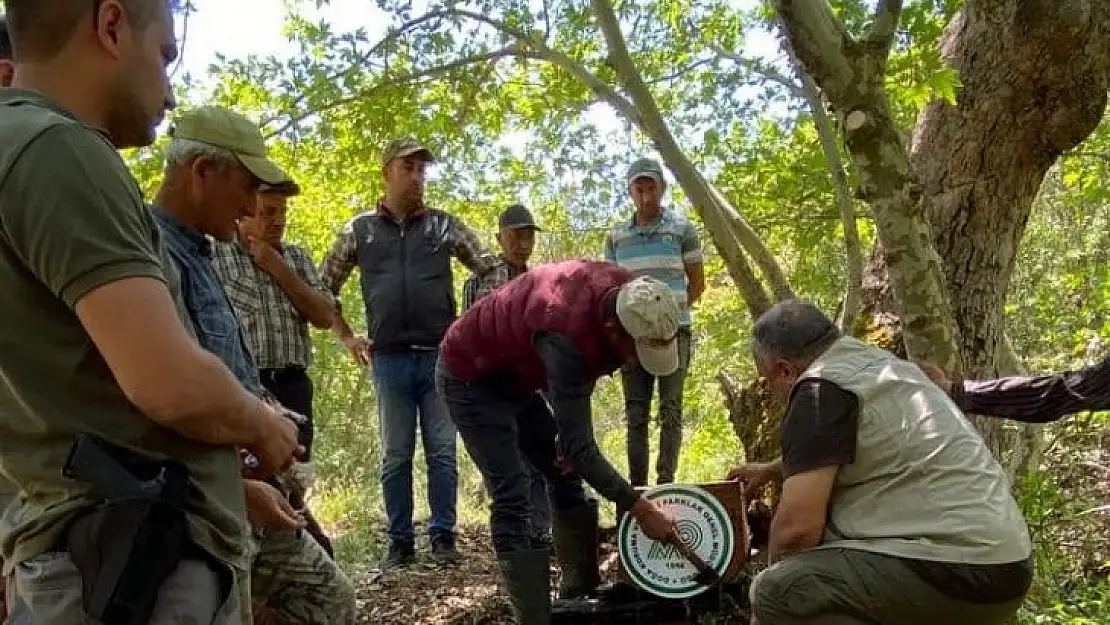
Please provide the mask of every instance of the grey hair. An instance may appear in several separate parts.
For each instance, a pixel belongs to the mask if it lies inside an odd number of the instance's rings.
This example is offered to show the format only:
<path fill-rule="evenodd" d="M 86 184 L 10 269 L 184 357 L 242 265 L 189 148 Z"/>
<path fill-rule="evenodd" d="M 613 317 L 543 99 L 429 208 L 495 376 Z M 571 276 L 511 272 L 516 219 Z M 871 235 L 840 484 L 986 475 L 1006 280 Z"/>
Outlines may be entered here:
<path fill-rule="evenodd" d="M 752 330 L 753 346 L 758 357 L 769 358 L 780 358 L 790 360 L 801 360 L 814 355 L 816 351 L 840 337 L 840 331 L 829 317 L 815 305 L 807 301 L 793 299 L 780 302 L 761 315 L 754 325 Z"/>
<path fill-rule="evenodd" d="M 215 161 L 223 168 L 238 166 L 238 159 L 230 150 L 205 143 L 192 140 L 175 138 L 170 140 L 165 152 L 165 166 L 168 171 L 184 165 L 193 159 L 199 157 L 206 157 Z"/>

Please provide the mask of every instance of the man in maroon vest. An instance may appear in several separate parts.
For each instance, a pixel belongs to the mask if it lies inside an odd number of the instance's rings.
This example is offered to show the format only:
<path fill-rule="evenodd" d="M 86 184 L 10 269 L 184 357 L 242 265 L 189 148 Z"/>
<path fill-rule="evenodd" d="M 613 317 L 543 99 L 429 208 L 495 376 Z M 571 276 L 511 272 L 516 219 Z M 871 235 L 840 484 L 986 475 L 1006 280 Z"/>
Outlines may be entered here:
<path fill-rule="evenodd" d="M 563 576 L 561 596 L 589 594 L 599 583 L 597 552 L 597 504 L 586 497 L 582 480 L 623 509 L 629 509 L 650 537 L 663 540 L 674 533 L 674 523 L 664 510 L 641 496 L 601 454 L 593 435 L 590 400 L 597 378 L 611 374 L 625 362 L 637 362 L 656 375 L 667 375 L 678 369 L 677 337 L 680 314 L 676 301 L 665 283 L 648 277 L 633 278 L 629 272 L 611 263 L 575 260 L 535 267 L 480 300 L 449 328 L 441 344 L 437 376 L 440 393 L 468 451 L 481 472 L 492 499 L 491 530 L 503 577 L 521 624 L 544 625 L 550 622 L 548 548 L 533 543 L 524 457 L 545 475 L 553 509 L 556 550 Z M 557 467 L 556 435 L 572 470 Z M 539 390 L 545 391 L 550 403 L 532 401 Z"/>

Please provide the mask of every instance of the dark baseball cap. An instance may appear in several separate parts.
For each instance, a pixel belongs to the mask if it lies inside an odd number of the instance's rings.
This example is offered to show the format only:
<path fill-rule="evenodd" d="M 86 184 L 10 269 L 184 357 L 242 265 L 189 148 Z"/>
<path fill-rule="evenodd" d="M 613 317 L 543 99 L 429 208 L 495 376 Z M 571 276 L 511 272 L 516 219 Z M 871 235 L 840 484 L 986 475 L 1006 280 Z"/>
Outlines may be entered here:
<path fill-rule="evenodd" d="M 294 197 L 300 195 L 302 191 L 298 183 L 290 177 L 280 183 L 274 184 L 262 184 L 259 190 L 262 193 L 279 195 L 287 197 Z"/>
<path fill-rule="evenodd" d="M 499 220 L 499 227 L 502 229 L 521 229 L 530 228 L 537 231 L 543 231 L 536 224 L 533 215 L 527 208 L 520 204 L 514 204 L 503 211 Z"/>
<path fill-rule="evenodd" d="M 434 154 L 418 140 L 412 137 L 403 137 L 390 142 L 383 151 L 382 158 L 382 165 L 386 165 L 395 158 L 403 158 L 411 155 L 418 154 L 427 162 L 433 162 L 436 160 Z"/>

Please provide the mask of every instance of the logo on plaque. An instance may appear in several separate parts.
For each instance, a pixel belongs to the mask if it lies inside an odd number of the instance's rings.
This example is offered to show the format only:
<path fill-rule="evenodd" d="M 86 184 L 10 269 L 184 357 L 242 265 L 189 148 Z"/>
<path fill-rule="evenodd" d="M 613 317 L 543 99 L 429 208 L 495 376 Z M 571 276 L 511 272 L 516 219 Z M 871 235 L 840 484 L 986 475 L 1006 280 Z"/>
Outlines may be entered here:
<path fill-rule="evenodd" d="M 669 510 L 676 520 L 679 534 L 686 544 L 720 575 L 724 574 L 731 561 L 734 547 L 734 530 L 728 512 L 719 500 L 697 486 L 663 485 L 647 491 L 644 496 Z M 635 518 L 626 513 L 623 517 L 618 530 L 618 551 L 624 568 L 637 586 L 659 597 L 677 599 L 694 596 L 704 591 L 707 587 L 694 580 L 698 573 L 694 565 L 685 559 L 674 545 L 650 539 L 643 532 Z"/>

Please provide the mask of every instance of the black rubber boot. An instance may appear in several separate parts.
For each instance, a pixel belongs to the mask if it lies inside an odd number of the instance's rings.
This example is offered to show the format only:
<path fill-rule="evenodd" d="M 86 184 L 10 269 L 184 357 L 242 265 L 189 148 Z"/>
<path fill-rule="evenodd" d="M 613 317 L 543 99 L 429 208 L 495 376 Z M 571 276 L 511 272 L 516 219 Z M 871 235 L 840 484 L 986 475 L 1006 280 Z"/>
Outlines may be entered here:
<path fill-rule="evenodd" d="M 559 599 L 573 599 L 592 595 L 601 582 L 599 570 L 598 551 L 598 507 L 596 501 L 591 501 L 583 505 L 573 508 L 553 511 L 553 530 L 557 559 L 561 573 L 559 592 Z"/>
<path fill-rule="evenodd" d="M 551 604 L 549 570 L 549 551 L 545 549 L 533 549 L 506 553 L 499 555 L 499 565 L 504 584 L 511 600 L 516 618 L 520 625 L 551 625 Z"/>

